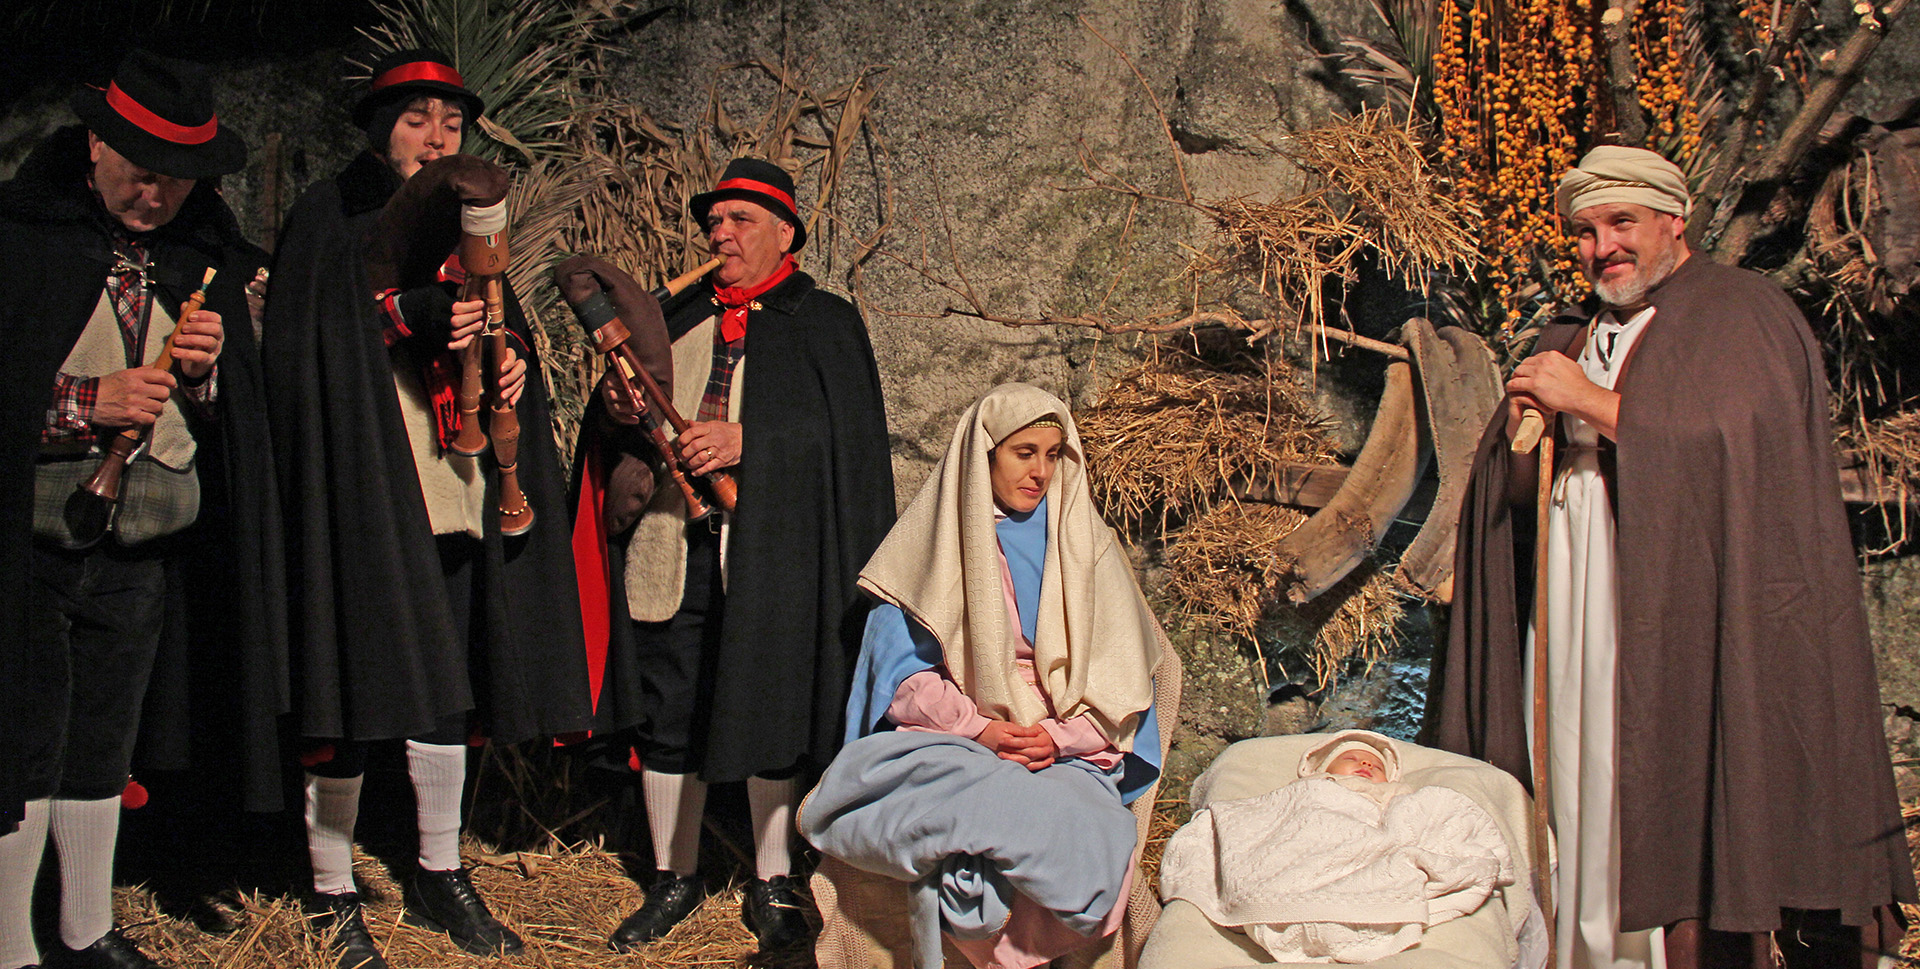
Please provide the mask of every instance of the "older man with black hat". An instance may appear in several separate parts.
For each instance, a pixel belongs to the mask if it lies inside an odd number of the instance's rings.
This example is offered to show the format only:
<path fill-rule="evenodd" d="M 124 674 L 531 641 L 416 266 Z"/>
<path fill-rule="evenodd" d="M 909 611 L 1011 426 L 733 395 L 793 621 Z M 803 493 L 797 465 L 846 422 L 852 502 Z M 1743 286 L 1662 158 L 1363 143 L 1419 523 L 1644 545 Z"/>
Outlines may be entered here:
<path fill-rule="evenodd" d="M 432 279 L 376 293 L 368 257 L 372 248 L 408 245 L 409 219 L 381 220 L 387 202 L 438 160 L 485 172 L 477 159 L 454 159 L 485 107 L 444 53 L 407 49 L 381 59 L 353 113 L 369 147 L 336 176 L 312 185 L 289 214 L 276 262 L 263 333 L 278 469 L 285 486 L 295 710 L 306 774 L 306 818 L 318 923 L 332 927 L 342 969 L 382 969 L 386 964 L 363 920 L 351 852 L 368 749 L 375 741 L 403 745 L 417 803 L 418 863 L 406 890 L 407 921 L 447 933 L 463 950 L 480 955 L 519 953 L 522 940 L 491 913 L 459 857 L 462 797 L 471 736 L 509 743 L 586 729 L 590 712 L 575 579 L 563 521 L 565 497 L 542 377 L 530 358 L 525 322 L 509 289 L 505 301 L 509 339 L 521 347 L 499 381 L 499 396 L 520 411 L 519 478 L 537 521 L 525 534 L 502 535 L 490 466 L 449 447 L 460 419 L 451 403 L 460 368 L 454 354 L 473 340 L 482 323 L 483 302 L 457 298 L 451 284 L 465 273 L 446 249 L 450 226 L 422 227 L 438 237 L 438 250 L 417 252 Z"/>
<path fill-rule="evenodd" d="M 864 323 L 853 305 L 818 288 L 792 257 L 807 241 L 789 173 L 769 161 L 732 160 L 714 190 L 694 196 L 689 207 L 723 265 L 663 307 L 673 347 L 673 392 L 678 410 L 694 418 L 675 444 L 693 472 L 726 470 L 739 481 L 736 512 L 690 521 L 679 489 L 658 487 L 635 525 L 611 537 L 611 639 L 598 715 L 603 727 L 636 725 L 635 747 L 658 874 L 643 903 L 612 935 L 611 946 L 621 951 L 653 941 L 697 908 L 704 894 L 697 870 L 699 837 L 708 783 L 745 782 L 755 842 L 755 876 L 747 884 L 742 916 L 765 952 L 803 939 L 807 928 L 791 875 L 795 779 L 820 768 L 834 755 L 865 607 L 854 580 L 895 517 L 890 454 L 877 371 Z M 615 395 L 602 395 L 615 420 L 634 420 Z"/>
<path fill-rule="evenodd" d="M 1545 780 L 1560 850 L 1556 896 L 1559 965 L 1573 967 L 1726 967 L 1764 964 L 1771 932 L 1786 966 L 1871 966 L 1900 940 L 1892 903 L 1916 897 L 1881 722 L 1856 564 L 1837 483 L 1827 385 L 1818 345 L 1793 302 L 1766 278 L 1692 254 L 1684 234 L 1691 199 L 1681 169 L 1649 150 L 1603 146 L 1563 176 L 1555 202 L 1573 234 L 1594 298 L 1548 327 L 1507 385 L 1508 406 L 1483 439 L 1461 525 L 1452 631 L 1437 664 L 1429 724 L 1438 745 L 1478 756 L 1527 778 L 1531 733 L 1544 728 L 1551 772 Z M 1531 507 L 1537 462 L 1508 448 L 1525 407 L 1559 415 L 1560 453 L 1548 512 L 1546 630 L 1531 630 L 1521 615 L 1513 504 Z M 1528 724 L 1533 635 L 1545 637 L 1548 723 Z"/>
<path fill-rule="evenodd" d="M 5 380 L 0 382 L 0 510 L 0 737 L 0 965 L 11 969 L 40 962 L 29 918 L 34 882 L 49 833 L 61 865 L 60 944 L 46 966 L 148 967 L 155 965 L 112 925 L 111 879 L 122 792 L 128 785 L 136 730 L 168 609 L 169 570 L 190 551 L 182 535 L 201 515 L 203 487 L 210 501 L 264 494 L 262 480 L 237 484 L 222 454 L 243 462 L 266 447 L 264 415 L 257 410 L 257 368 L 243 290 L 265 257 L 242 238 L 213 181 L 245 164 L 245 145 L 216 116 L 206 78 L 193 66 L 137 51 L 124 61 L 106 88 L 81 90 L 72 103 L 83 124 L 50 135 L 0 190 L 0 285 L 7 292 Z M 77 490 L 103 462 L 103 445 L 129 431 L 136 442 L 112 503 Z M 175 317 L 211 270 L 203 307 Z M 222 511 L 227 523 L 259 520 L 229 503 Z"/>

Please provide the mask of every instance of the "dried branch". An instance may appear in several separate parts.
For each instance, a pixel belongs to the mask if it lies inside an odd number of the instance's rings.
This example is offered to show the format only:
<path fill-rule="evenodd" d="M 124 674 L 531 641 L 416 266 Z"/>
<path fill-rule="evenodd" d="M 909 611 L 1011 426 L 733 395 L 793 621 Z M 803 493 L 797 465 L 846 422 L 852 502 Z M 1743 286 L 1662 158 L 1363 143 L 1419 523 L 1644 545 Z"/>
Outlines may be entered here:
<path fill-rule="evenodd" d="M 1648 134 L 1647 118 L 1640 102 L 1640 78 L 1636 63 L 1632 33 L 1632 21 L 1638 8 L 1638 0 L 1616 0 L 1601 17 L 1600 38 L 1606 49 L 1607 73 L 1611 112 L 1614 123 L 1614 132 L 1623 146 L 1640 147 L 1644 145 Z"/>
<path fill-rule="evenodd" d="M 1861 0 L 1859 7 L 1864 7 L 1860 27 L 1836 53 L 1830 74 L 1811 91 L 1804 105 L 1763 161 L 1750 182 L 1743 189 L 1726 232 L 1714 248 L 1713 257 L 1724 263 L 1736 265 L 1745 260 L 1761 228 L 1761 219 L 1786 180 L 1798 166 L 1844 95 L 1861 79 L 1865 63 L 1884 38 L 1891 24 L 1903 13 L 1910 0 L 1892 0 L 1876 10 L 1870 0 Z"/>
<path fill-rule="evenodd" d="M 1732 143 L 1721 150 L 1717 164 L 1699 192 L 1699 198 L 1722 201 L 1718 206 L 1698 205 L 1690 217 L 1687 229 L 1689 241 L 1697 246 L 1708 233 L 1710 227 L 1731 215 L 1738 192 L 1727 192 L 1735 175 L 1744 164 L 1748 146 L 1758 127 L 1760 113 L 1766 104 L 1777 78 L 1783 75 L 1782 65 L 1789 51 L 1797 48 L 1800 33 L 1812 18 L 1812 5 L 1806 0 L 1792 0 L 1784 28 L 1779 27 L 1778 1 L 1760 71 L 1732 123 L 1734 134 Z"/>
<path fill-rule="evenodd" d="M 1192 201 L 1193 195 L 1186 174 L 1182 157 L 1183 151 L 1173 130 L 1171 123 L 1156 94 L 1143 75 L 1128 56 L 1089 23 L 1084 16 L 1076 16 L 1079 23 L 1112 51 L 1131 70 L 1142 89 L 1148 95 L 1161 122 L 1162 128 L 1172 149 L 1172 155 L 1185 199 Z"/>

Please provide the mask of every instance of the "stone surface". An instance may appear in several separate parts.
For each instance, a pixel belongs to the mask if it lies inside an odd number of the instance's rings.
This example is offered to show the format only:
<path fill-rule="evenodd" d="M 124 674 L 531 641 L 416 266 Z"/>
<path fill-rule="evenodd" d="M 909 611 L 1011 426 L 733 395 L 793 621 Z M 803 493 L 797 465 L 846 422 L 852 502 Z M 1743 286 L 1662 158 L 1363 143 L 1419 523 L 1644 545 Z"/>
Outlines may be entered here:
<path fill-rule="evenodd" d="M 1883 704 L 1920 710 L 1920 557 L 1911 556 L 1872 563 L 1865 571 L 1866 599 Z"/>

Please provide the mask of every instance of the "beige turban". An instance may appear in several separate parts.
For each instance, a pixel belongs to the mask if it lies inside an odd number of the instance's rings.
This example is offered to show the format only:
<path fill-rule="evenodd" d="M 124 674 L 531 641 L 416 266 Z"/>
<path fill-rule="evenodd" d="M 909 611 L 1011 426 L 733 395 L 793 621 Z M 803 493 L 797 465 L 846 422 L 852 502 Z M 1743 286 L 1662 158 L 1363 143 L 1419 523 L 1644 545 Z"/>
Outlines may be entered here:
<path fill-rule="evenodd" d="M 1691 213 L 1691 200 L 1685 176 L 1680 168 L 1655 152 L 1637 148 L 1604 146 L 1591 150 L 1577 165 L 1562 176 L 1555 197 L 1557 213 L 1564 220 L 1593 205 L 1616 203 L 1637 204 L 1684 219 Z"/>

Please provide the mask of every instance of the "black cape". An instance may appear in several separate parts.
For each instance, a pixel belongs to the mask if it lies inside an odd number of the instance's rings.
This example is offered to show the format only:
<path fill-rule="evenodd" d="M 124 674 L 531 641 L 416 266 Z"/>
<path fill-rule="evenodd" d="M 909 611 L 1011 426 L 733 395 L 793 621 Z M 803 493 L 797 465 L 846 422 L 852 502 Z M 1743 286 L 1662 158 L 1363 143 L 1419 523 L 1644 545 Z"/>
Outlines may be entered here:
<path fill-rule="evenodd" d="M 795 768 L 818 769 L 840 748 L 846 698 L 869 604 L 856 586 L 857 575 L 895 521 L 895 497 L 883 399 L 869 336 L 857 309 L 799 271 L 762 297 L 749 322 L 742 392 L 743 464 L 733 470 L 740 487 L 727 556 L 728 579 L 722 641 L 712 660 L 717 671 L 700 760 L 703 779 L 722 783 Z M 619 535 L 610 547 L 610 642 L 598 720 L 603 730 L 629 726 L 643 717 L 645 698 L 631 659 L 636 646 L 622 579 L 626 536 Z M 703 282 L 665 304 L 668 333 L 675 341 L 718 311 L 710 284 Z"/>
<path fill-rule="evenodd" d="M 494 515 L 465 572 L 471 582 L 472 608 L 465 620 L 454 615 L 393 382 L 392 365 L 364 264 L 364 236 L 400 181 L 378 158 L 364 153 L 336 177 L 312 185 L 289 214 L 276 257 L 263 340 L 277 466 L 283 483 L 294 690 L 302 736 L 367 740 L 418 736 L 462 711 L 478 711 L 480 728 L 500 743 L 586 729 L 589 713 L 577 587 L 568 543 L 564 484 L 551 429 L 548 393 L 538 360 L 529 351 L 526 391 L 518 406 L 520 480 L 537 517 L 531 532 L 503 539 Z M 508 294 L 508 325 L 526 347 L 531 345 L 519 304 Z M 488 508 L 494 507 L 497 478 L 489 470 Z"/>
<path fill-rule="evenodd" d="M 139 764 L 172 770 L 215 761 L 242 786 L 248 808 L 272 811 L 281 803 L 275 718 L 286 710 L 284 593 L 275 570 L 264 565 L 279 558 L 279 524 L 257 350 L 242 290 L 267 257 L 244 239 L 212 180 L 200 182 L 174 219 L 150 235 L 156 298 L 175 308 L 199 285 L 206 267 L 217 268 L 205 307 L 221 315 L 225 335 L 219 366 L 217 418 L 193 424 L 202 494 L 199 518 L 187 531 L 155 541 L 169 569 L 166 629 L 145 708 Z M 0 186 L 0 283 L 12 303 L 4 318 L 6 379 L 0 382 L 0 831 L 13 819 L 22 800 L 50 795 L 55 783 L 55 743 L 68 687 L 68 657 L 36 650 L 24 634 L 30 589 L 34 462 L 55 376 L 100 298 L 112 256 L 113 221 L 88 185 L 86 129 L 76 126 L 58 131 L 38 146 L 12 180 Z"/>
<path fill-rule="evenodd" d="M 1609 483 L 1616 510 L 1620 621 L 1617 663 L 1621 930 L 1636 931 L 1701 917 L 1715 930 L 1751 932 L 1779 928 L 1782 908 L 1837 909 L 1847 924 L 1867 924 L 1874 907 L 1915 896 L 1884 735 L 1857 567 L 1838 489 L 1826 379 L 1818 346 L 1794 303 L 1767 279 L 1694 255 L 1652 293 L 1655 314 L 1616 383 L 1622 399 Z M 1504 443 L 1504 411 L 1482 441 L 1462 515 L 1449 639 L 1435 662 L 1425 742 L 1487 760 L 1524 779 L 1530 774 L 1521 668 L 1532 574 L 1514 540 L 1532 511 L 1507 504 L 1507 478 L 1515 460 Z M 1535 351 L 1569 350 L 1586 319 L 1559 320 L 1542 334 Z"/>

